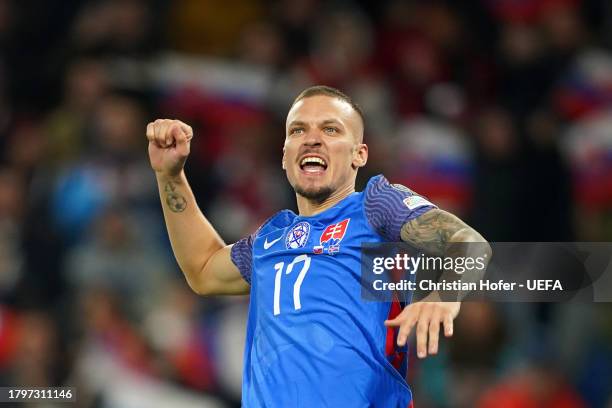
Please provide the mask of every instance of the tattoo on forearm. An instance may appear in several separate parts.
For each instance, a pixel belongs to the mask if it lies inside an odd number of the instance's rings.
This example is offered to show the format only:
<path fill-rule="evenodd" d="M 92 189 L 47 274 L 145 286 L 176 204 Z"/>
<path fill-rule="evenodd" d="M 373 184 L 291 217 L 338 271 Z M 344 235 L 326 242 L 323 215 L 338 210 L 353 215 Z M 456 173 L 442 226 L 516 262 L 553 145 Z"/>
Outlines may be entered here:
<path fill-rule="evenodd" d="M 185 198 L 180 194 L 176 192 L 176 184 L 170 181 L 164 186 L 164 190 L 166 199 L 166 203 L 171 211 L 176 213 L 183 212 L 187 206 L 187 202 Z"/>
<path fill-rule="evenodd" d="M 420 216 L 409 221 L 404 224 L 401 230 L 401 239 L 406 242 L 431 254 L 440 255 L 444 254 L 452 236 L 459 231 L 471 228 L 455 216 L 445 211 L 437 209 L 433 209 Z"/>
<path fill-rule="evenodd" d="M 491 248 L 481 235 L 455 216 L 445 211 L 438 209 L 433 209 L 416 218 L 405 223 L 401 230 L 401 239 L 431 256 L 449 257 L 453 258 L 466 257 L 474 258 L 483 257 L 486 266 L 491 257 Z M 460 275 L 452 270 L 443 270 L 437 279 L 448 281 L 459 280 L 463 282 L 476 282 L 481 279 L 486 269 L 466 268 Z M 456 293 L 452 291 L 443 291 L 438 294 L 445 301 L 461 301 L 469 292 L 461 291 Z"/>

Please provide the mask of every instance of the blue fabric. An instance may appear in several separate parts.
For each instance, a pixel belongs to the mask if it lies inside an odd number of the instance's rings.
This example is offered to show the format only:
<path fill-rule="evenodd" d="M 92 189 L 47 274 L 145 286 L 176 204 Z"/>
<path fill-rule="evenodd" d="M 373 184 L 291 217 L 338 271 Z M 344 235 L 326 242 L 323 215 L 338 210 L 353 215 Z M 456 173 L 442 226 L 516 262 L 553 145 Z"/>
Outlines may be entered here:
<path fill-rule="evenodd" d="M 378 233 L 390 242 L 398 242 L 401 240 L 400 231 L 405 222 L 409 220 L 417 217 L 435 207 L 434 204 L 426 205 L 427 201 L 422 199 L 424 205 L 420 205 L 412 209 L 404 202 L 407 198 L 418 195 L 404 186 L 398 185 L 391 185 L 384 176 L 380 175 L 371 179 L 365 191 L 365 201 L 364 205 L 367 218 Z"/>
<path fill-rule="evenodd" d="M 244 359 L 242 403 L 244 407 L 360 407 L 405 408 L 411 403 L 411 392 L 405 380 L 406 370 L 405 360 L 395 367 L 390 363 L 398 358 L 397 350 L 386 350 L 387 330 L 382 323 L 388 318 L 391 307 L 390 303 L 368 302 L 361 300 L 360 267 L 360 247 L 362 243 L 376 243 L 399 237 L 399 225 L 421 214 L 434 205 L 422 205 L 408 212 L 399 205 L 407 196 L 415 194 L 406 189 L 392 187 L 382 175 L 370 180 L 364 192 L 354 193 L 329 209 L 310 217 L 299 216 L 288 210 L 279 212 L 269 220 L 254 234 L 236 243 L 232 249 L 232 259 L 251 286 L 251 292 Z"/>
<path fill-rule="evenodd" d="M 255 238 L 256 234 L 251 234 L 235 243 L 231 249 L 231 258 L 234 264 L 236 265 L 245 281 L 251 284 L 252 264 L 252 254 L 253 241 Z"/>

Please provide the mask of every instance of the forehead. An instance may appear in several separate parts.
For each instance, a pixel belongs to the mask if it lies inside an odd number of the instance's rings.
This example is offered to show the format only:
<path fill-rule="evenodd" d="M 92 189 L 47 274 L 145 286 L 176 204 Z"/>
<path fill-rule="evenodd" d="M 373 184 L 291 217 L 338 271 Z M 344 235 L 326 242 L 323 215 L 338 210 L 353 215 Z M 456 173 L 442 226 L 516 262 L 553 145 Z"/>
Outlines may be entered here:
<path fill-rule="evenodd" d="M 339 98 L 325 95 L 316 95 L 301 99 L 292 106 L 287 116 L 287 126 L 293 121 L 315 122 L 321 120 L 337 119 L 343 122 L 353 122 L 358 119 L 358 114 L 349 103 Z"/>

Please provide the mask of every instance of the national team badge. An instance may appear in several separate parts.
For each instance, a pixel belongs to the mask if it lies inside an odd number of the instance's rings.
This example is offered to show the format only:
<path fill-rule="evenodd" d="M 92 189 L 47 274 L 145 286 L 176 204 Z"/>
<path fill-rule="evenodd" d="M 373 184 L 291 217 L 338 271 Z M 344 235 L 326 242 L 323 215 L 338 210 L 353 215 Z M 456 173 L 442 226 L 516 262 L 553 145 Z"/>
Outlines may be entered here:
<path fill-rule="evenodd" d="M 326 251 L 328 254 L 333 255 L 339 252 L 340 248 L 340 242 L 343 238 L 346 232 L 350 219 L 350 218 L 334 224 L 330 225 L 326 227 L 322 234 L 320 238 L 320 245 L 314 247 L 313 251 L 316 255 L 322 253 Z"/>
<path fill-rule="evenodd" d="M 304 221 L 300 222 L 293 227 L 291 229 L 288 233 L 285 240 L 287 249 L 295 249 L 304 247 L 307 243 L 310 231 L 310 224 Z"/>

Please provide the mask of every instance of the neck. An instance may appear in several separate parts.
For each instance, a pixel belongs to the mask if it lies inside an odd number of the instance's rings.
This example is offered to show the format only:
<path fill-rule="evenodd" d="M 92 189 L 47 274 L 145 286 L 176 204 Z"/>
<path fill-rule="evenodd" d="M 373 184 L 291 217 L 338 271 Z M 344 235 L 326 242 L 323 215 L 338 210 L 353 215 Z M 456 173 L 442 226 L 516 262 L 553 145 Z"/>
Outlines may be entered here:
<path fill-rule="evenodd" d="M 296 196 L 299 215 L 304 216 L 313 216 L 333 206 L 348 196 L 355 191 L 354 183 L 337 190 L 328 197 L 328 198 L 321 202 L 312 201 L 298 194 Z"/>

